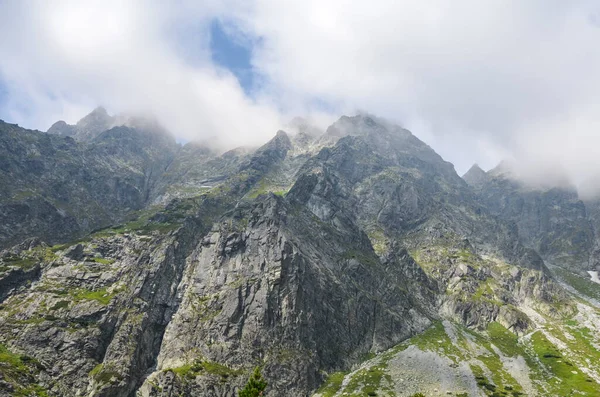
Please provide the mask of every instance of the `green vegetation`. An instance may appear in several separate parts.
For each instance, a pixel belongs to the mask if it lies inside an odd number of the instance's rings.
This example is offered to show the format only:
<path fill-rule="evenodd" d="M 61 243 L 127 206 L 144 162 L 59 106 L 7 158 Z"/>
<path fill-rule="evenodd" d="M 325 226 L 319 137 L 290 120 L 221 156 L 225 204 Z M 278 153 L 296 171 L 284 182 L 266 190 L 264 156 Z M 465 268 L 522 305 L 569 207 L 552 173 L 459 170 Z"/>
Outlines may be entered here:
<path fill-rule="evenodd" d="M 5 257 L 3 260 L 6 267 L 16 267 L 20 268 L 24 270 L 28 270 L 34 267 L 39 261 L 37 258 L 31 257 L 23 257 L 14 255 L 16 256 Z"/>
<path fill-rule="evenodd" d="M 21 253 L 17 255 L 12 255 L 6 256 L 0 260 L 0 271 L 5 271 L 12 267 L 13 268 L 19 268 L 26 271 L 32 269 L 38 264 L 49 263 L 58 258 L 55 247 L 48 247 L 44 245 L 40 245 L 30 250 Z"/>
<path fill-rule="evenodd" d="M 449 257 L 455 259 L 459 259 L 463 262 L 470 264 L 477 262 L 478 258 L 477 256 L 470 251 L 465 249 L 461 249 L 456 252 L 449 255 Z"/>
<path fill-rule="evenodd" d="M 391 377 L 386 373 L 387 363 L 381 363 L 381 364 L 359 370 L 354 373 L 344 391 L 344 393 L 349 393 L 348 396 L 383 396 L 387 394 L 386 392 L 391 392 L 388 385 L 391 381 Z M 382 384 L 383 379 L 387 381 L 385 384 Z"/>
<path fill-rule="evenodd" d="M 490 278 L 480 282 L 477 289 L 474 294 L 470 298 L 470 300 L 490 303 L 494 305 L 498 306 L 502 305 L 502 301 L 497 298 L 494 292 L 495 288 L 492 287 L 493 279 Z"/>
<path fill-rule="evenodd" d="M 222 309 L 218 307 L 211 306 L 211 301 L 214 297 L 218 299 L 218 294 L 216 295 L 204 295 L 200 296 L 196 295 L 197 299 L 191 299 L 191 307 L 197 316 L 197 321 L 204 322 L 208 321 L 214 318 L 220 313 Z"/>
<path fill-rule="evenodd" d="M 30 190 L 20 190 L 22 191 L 17 191 L 12 193 L 12 199 L 16 201 L 21 201 L 26 199 L 30 197 L 33 197 L 38 195 L 39 194 L 34 191 Z"/>
<path fill-rule="evenodd" d="M 518 337 L 503 326 L 496 322 L 491 322 L 488 326 L 487 331 L 491 342 L 505 355 L 509 357 L 514 357 L 518 355 L 522 354 L 522 349 L 518 347 Z"/>
<path fill-rule="evenodd" d="M 109 304 L 113 297 L 127 289 L 125 285 L 112 286 L 110 293 L 107 286 L 94 290 L 83 288 L 73 288 L 69 289 L 53 283 L 46 283 L 48 284 L 39 285 L 36 290 L 39 292 L 46 292 L 67 298 L 71 297 L 71 301 L 76 302 L 94 300 L 104 305 Z M 67 306 L 69 303 L 57 302 L 58 307 L 54 308 L 51 308 L 52 310 Z"/>
<path fill-rule="evenodd" d="M 89 377 L 94 379 L 97 382 L 103 384 L 117 382 L 123 379 L 123 376 L 109 365 L 105 365 L 101 363 L 95 366 L 89 373 Z"/>
<path fill-rule="evenodd" d="M 526 354 L 523 347 L 518 342 L 518 338 L 499 323 L 492 323 L 488 328 L 487 336 L 476 333 L 460 325 L 445 325 L 440 322 L 435 322 L 432 326 L 422 333 L 373 358 L 371 364 L 349 374 L 339 373 L 332 374 L 317 392 L 320 397 L 331 397 L 340 392 L 345 396 L 353 397 L 364 396 L 391 396 L 395 395 L 392 388 L 393 382 L 387 371 L 391 359 L 396 357 L 398 353 L 410 346 L 415 346 L 424 351 L 432 351 L 455 362 L 451 366 L 461 363 L 468 362 L 478 385 L 487 396 L 496 397 L 514 397 L 523 395 L 523 388 L 510 374 L 504 366 L 503 361 L 491 344 L 495 345 L 504 355 L 513 357 Z M 464 396 L 468 395 L 461 392 L 457 396 Z M 453 331 L 445 329 L 449 326 Z M 342 387 L 345 379 L 346 385 Z"/>
<path fill-rule="evenodd" d="M 77 288 L 79 289 L 69 290 L 69 293 L 72 297 L 75 302 L 86 300 L 94 300 L 104 305 L 108 304 L 116 293 L 108 293 L 106 288 L 102 288 L 98 290 L 89 290 L 81 288 Z"/>
<path fill-rule="evenodd" d="M 173 372 L 180 377 L 189 379 L 194 378 L 198 375 L 203 374 L 210 374 L 220 376 L 222 381 L 226 381 L 231 376 L 240 376 L 244 371 L 240 370 L 236 370 L 222 364 L 207 360 L 197 359 L 192 362 L 179 367 L 168 369 L 166 370 Z"/>
<path fill-rule="evenodd" d="M 373 266 L 379 265 L 379 260 L 376 256 L 367 254 L 359 250 L 349 250 L 342 254 L 342 259 L 348 260 L 353 258 L 362 264 Z"/>
<path fill-rule="evenodd" d="M 595 299 L 600 301 L 600 285 L 592 281 L 587 277 L 579 275 L 565 269 L 558 267 L 556 267 L 551 270 L 556 274 L 556 276 L 564 282 L 569 285 L 581 294 L 587 297 Z"/>
<path fill-rule="evenodd" d="M 376 254 L 379 255 L 383 254 L 386 250 L 387 240 L 385 235 L 382 230 L 372 230 L 367 234 L 370 240 L 373 248 Z"/>
<path fill-rule="evenodd" d="M 595 363 L 600 363 L 600 352 L 597 347 L 600 336 L 590 332 L 589 328 L 579 326 L 575 321 L 575 325 L 567 325 L 562 329 L 554 328 L 548 328 L 548 331 L 555 337 L 559 339 L 568 346 L 569 350 L 575 354 L 576 356 L 584 361 L 590 360 L 588 361 Z M 565 335 L 567 332 L 571 337 L 566 339 Z"/>
<path fill-rule="evenodd" d="M 317 393 L 324 397 L 333 397 L 340 389 L 346 373 L 342 372 L 337 372 L 330 374 L 324 384 L 318 389 Z"/>
<path fill-rule="evenodd" d="M 124 224 L 99 230 L 93 233 L 91 237 L 103 238 L 126 233 L 135 233 L 141 235 L 149 235 L 156 231 L 160 234 L 165 234 L 178 229 L 186 216 L 193 212 L 195 205 L 194 199 L 175 199 L 170 203 L 168 207 L 162 209 L 154 207 L 147 210 L 139 211 L 134 215 L 134 219 Z"/>
<path fill-rule="evenodd" d="M 29 356 L 16 354 L 12 352 L 4 345 L 0 343 L 0 379 L 10 384 L 14 390 L 12 395 L 19 397 L 33 396 L 44 397 L 48 396 L 45 389 L 36 383 L 35 377 L 41 368 L 41 364 L 35 359 Z"/>
<path fill-rule="evenodd" d="M 434 351 L 438 352 L 442 355 L 447 357 L 457 363 L 465 359 L 465 357 L 461 350 L 448 336 L 442 323 L 438 321 L 433 324 L 432 326 L 422 333 L 410 339 L 411 344 L 416 346 L 423 351 Z"/>
<path fill-rule="evenodd" d="M 96 376 L 97 374 L 101 372 L 103 368 L 103 364 L 98 364 L 89 372 L 89 376 L 92 377 Z"/>
<path fill-rule="evenodd" d="M 552 387 L 553 395 L 572 395 L 573 391 L 577 391 L 580 394 L 591 396 L 595 396 L 600 395 L 600 385 L 588 377 L 577 367 L 567 359 L 563 357 L 563 355 L 541 332 L 537 332 L 531 336 L 531 348 L 536 360 L 540 362 L 551 377 L 547 382 Z"/>
<path fill-rule="evenodd" d="M 281 189 L 281 186 L 276 186 L 272 184 L 264 178 L 263 178 L 248 192 L 247 197 L 251 199 L 257 198 L 261 195 L 271 192 L 276 195 L 280 196 L 284 196 L 288 192 L 289 188 L 287 189 Z"/>
<path fill-rule="evenodd" d="M 0 363 L 13 367 L 16 370 L 22 371 L 26 371 L 27 369 L 26 365 L 25 365 L 24 361 L 30 361 L 30 359 L 23 360 L 23 356 L 13 353 L 4 345 L 0 344 Z"/>
<path fill-rule="evenodd" d="M 65 300 L 61 300 L 54 304 L 50 309 L 51 310 L 58 310 L 62 308 L 66 308 L 69 306 L 70 302 Z"/>
<path fill-rule="evenodd" d="M 106 258 L 95 257 L 91 259 L 95 262 L 106 265 L 109 265 L 115 262 L 115 260 L 110 258 L 106 259 Z"/>
<path fill-rule="evenodd" d="M 59 251 L 61 251 L 69 247 L 71 245 L 69 244 L 58 244 L 49 248 L 49 251 L 53 253 L 55 253 Z"/>
<path fill-rule="evenodd" d="M 268 384 L 263 378 L 259 367 L 256 367 L 253 372 L 244 388 L 239 391 L 239 397 L 257 397 L 262 396 L 264 391 Z"/>
<path fill-rule="evenodd" d="M 550 385 L 552 395 L 569 395 L 572 391 L 585 395 L 600 395 L 600 386 L 580 371 L 578 367 L 563 355 L 554 344 L 549 341 L 541 331 L 534 332 L 528 343 L 524 345 L 520 344 L 517 337 L 501 325 L 497 323 L 491 323 L 488 327 L 488 334 L 491 342 L 505 355 L 510 357 L 523 356 L 531 370 L 531 378 L 538 382 Z M 580 335 L 574 338 L 567 339 L 561 331 L 551 328 L 557 334 L 562 336 L 566 345 L 573 351 L 581 348 L 582 358 L 586 357 L 583 349 L 598 353 L 591 345 L 585 345 L 590 342 Z M 504 387 L 513 396 L 521 395 L 523 390 L 515 384 Z M 494 374 L 497 368 L 485 360 L 481 360 Z M 573 329 L 572 333 L 577 335 L 577 329 Z M 599 357 L 590 357 L 594 360 Z"/>

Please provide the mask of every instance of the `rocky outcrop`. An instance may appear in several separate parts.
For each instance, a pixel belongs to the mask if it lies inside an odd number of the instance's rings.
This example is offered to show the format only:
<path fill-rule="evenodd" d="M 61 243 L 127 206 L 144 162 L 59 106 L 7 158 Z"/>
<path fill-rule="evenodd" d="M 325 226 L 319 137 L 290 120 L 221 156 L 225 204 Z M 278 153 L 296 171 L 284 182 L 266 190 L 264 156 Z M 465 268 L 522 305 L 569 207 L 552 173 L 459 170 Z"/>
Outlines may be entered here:
<path fill-rule="evenodd" d="M 201 242 L 189 260 L 190 264 L 180 288 L 184 300 L 166 331 L 158 361 L 158 372 L 151 376 L 147 389 L 169 388 L 209 396 L 222 395 L 208 377 L 204 382 L 186 382 L 185 378 L 172 376 L 178 369 L 195 361 L 206 360 L 219 363 L 245 376 L 235 381 L 239 386 L 249 370 L 260 364 L 267 378 L 276 380 L 269 395 L 305 395 L 321 382 L 319 370 L 332 370 L 346 367 L 368 352 L 386 349 L 427 326 L 429 321 L 418 305 L 399 288 L 398 281 L 404 280 L 398 267 L 384 267 L 371 249 L 368 239 L 358 229 L 336 230 L 315 220 L 309 212 L 296 209 L 282 199 L 272 195 L 249 207 L 239 207 Z"/>
<path fill-rule="evenodd" d="M 487 173 L 485 178 L 481 178 L 479 183 L 474 184 L 478 202 L 492 214 L 506 222 L 514 224 L 520 240 L 527 246 L 535 250 L 550 264 L 567 268 L 579 272 L 592 268 L 593 247 L 597 238 L 592 219 L 584 202 L 580 200 L 577 193 L 573 188 L 561 187 L 547 188 L 531 186 L 521 181 L 502 165 Z"/>
<path fill-rule="evenodd" d="M 70 125 L 63 121 L 62 120 L 55 123 L 48 129 L 47 133 L 52 134 L 72 137 L 80 141 L 89 141 L 93 140 L 101 133 L 117 125 L 116 119 L 108 114 L 105 108 L 101 107 L 98 107 L 89 114 L 77 122 L 76 125 Z"/>
<path fill-rule="evenodd" d="M 37 237 L 51 244 L 67 241 L 82 236 L 96 229 L 120 222 L 132 212 L 144 208 L 150 201 L 150 195 L 158 178 L 177 153 L 178 147 L 172 137 L 158 132 L 124 127 L 117 127 L 97 133 L 89 142 L 78 142 L 68 137 L 26 130 L 0 121 L 0 210 L 0 247 L 7 247 L 29 237 Z"/>
<path fill-rule="evenodd" d="M 489 178 L 485 171 L 480 168 L 478 164 L 474 164 L 462 177 L 468 184 L 475 187 L 479 187 L 488 181 Z"/>

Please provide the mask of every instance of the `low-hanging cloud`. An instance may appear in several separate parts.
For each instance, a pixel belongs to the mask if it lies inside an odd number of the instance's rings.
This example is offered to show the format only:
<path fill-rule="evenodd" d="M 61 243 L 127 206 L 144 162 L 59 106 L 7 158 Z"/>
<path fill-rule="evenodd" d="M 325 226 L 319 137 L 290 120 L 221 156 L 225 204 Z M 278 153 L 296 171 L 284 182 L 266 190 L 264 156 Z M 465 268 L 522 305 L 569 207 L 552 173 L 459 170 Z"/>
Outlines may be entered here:
<path fill-rule="evenodd" d="M 232 73 L 211 63 L 208 36 L 210 22 L 226 8 L 224 3 L 204 3 L 202 8 L 184 3 L 172 9 L 166 2 L 122 1 L 51 1 L 3 3 L 0 20 L 5 32 L 0 39 L 0 69 L 9 89 L 9 101 L 5 109 L 7 116 L 28 126 L 46 129 L 60 117 L 72 123 L 99 104 L 119 112 L 150 112 L 179 137 L 188 140 L 198 138 L 218 139 L 226 143 L 249 144 L 269 138 L 280 124 L 280 115 L 271 105 L 246 97 Z M 186 50 L 192 53 L 194 62 L 185 62 Z"/>
<path fill-rule="evenodd" d="M 243 144 L 267 139 L 291 114 L 309 112 L 325 116 L 363 109 L 407 126 L 464 172 L 474 161 L 488 169 L 507 156 L 526 166 L 526 174 L 535 179 L 561 179 L 565 173 L 587 193 L 597 190 L 591 182 L 600 175 L 600 101 L 596 100 L 600 91 L 600 6 L 596 1 L 518 0 L 399 1 L 233 0 L 206 2 L 167 2 L 134 0 L 127 2 L 35 2 L 25 5 L 15 2 L 0 6 L 0 72 L 9 85 L 10 101 L 2 113 L 28 126 L 47 126 L 59 116 L 73 121 L 95 104 L 103 104 L 113 110 L 148 109 L 177 134 L 186 139 L 214 136 Z M 233 75 L 212 63 L 209 47 L 209 24 L 216 19 L 223 21 L 242 41 L 253 43 L 252 66 L 262 82 L 251 97 L 244 93 Z"/>

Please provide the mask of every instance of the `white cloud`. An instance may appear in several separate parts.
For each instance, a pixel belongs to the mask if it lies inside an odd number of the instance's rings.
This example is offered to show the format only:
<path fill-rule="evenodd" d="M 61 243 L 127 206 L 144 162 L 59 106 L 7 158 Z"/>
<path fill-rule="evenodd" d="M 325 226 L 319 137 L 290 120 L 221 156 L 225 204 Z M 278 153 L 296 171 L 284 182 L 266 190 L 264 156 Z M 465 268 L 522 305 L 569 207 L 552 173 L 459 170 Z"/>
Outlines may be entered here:
<path fill-rule="evenodd" d="M 0 71 L 9 85 L 9 102 L 6 110 L 10 117 L 24 125 L 45 129 L 60 117 L 72 123 L 100 103 L 114 111 L 151 111 L 165 125 L 181 138 L 188 139 L 212 137 L 228 144 L 249 144 L 270 138 L 280 124 L 279 115 L 272 107 L 247 97 L 232 74 L 211 64 L 208 43 L 208 28 L 211 20 L 223 10 L 217 3 L 200 8 L 182 2 L 179 8 L 171 8 L 167 3 L 135 1 L 42 1 L 34 3 L 4 3 L 0 8 L 0 23 L 4 32 L 0 41 Z M 192 47 L 184 49 L 193 52 L 194 65 L 184 62 L 178 40 L 185 40 Z"/>
<path fill-rule="evenodd" d="M 282 94 L 283 100 L 318 97 L 344 104 L 341 108 L 361 108 L 406 124 L 418 135 L 427 135 L 431 144 L 463 172 L 474 160 L 489 168 L 509 152 L 517 156 L 537 151 L 536 140 L 524 142 L 521 136 L 529 136 L 530 124 L 543 120 L 561 123 L 564 129 L 552 131 L 555 145 L 541 153 L 568 164 L 580 157 L 575 153 L 581 149 L 591 158 L 596 152 L 599 133 L 594 123 L 581 122 L 580 112 L 600 114 L 600 102 L 596 99 L 600 88 L 600 53 L 596 50 L 600 37 L 600 29 L 591 22 L 600 10 L 598 3 L 591 1 L 534 1 L 420 0 L 356 2 L 348 0 L 283 2 L 275 0 L 257 1 L 252 13 L 240 16 L 249 33 L 265 38 L 255 60 L 256 65 Z M 560 139 L 566 135 L 574 142 L 573 152 L 563 153 Z M 577 146 L 577 139 L 585 135 L 585 140 Z M 600 169 L 600 159 L 592 165 Z"/>
<path fill-rule="evenodd" d="M 296 113 L 315 112 L 321 121 L 334 113 L 350 113 L 359 108 L 405 124 L 464 172 L 475 161 L 487 169 L 508 155 L 525 161 L 533 176 L 544 178 L 560 166 L 582 186 L 600 170 L 599 143 L 600 93 L 600 23 L 600 5 L 594 0 L 561 1 L 557 0 L 455 0 L 376 0 L 365 2 L 346 0 L 235 0 L 200 2 L 120 1 L 3 2 L 0 9 L 0 71 L 9 84 L 11 101 L 3 112 L 23 124 L 45 128 L 59 116 L 72 121 L 98 103 L 115 110 L 144 109 L 152 111 L 177 134 L 186 138 L 218 135 L 242 143 L 269 138 L 285 118 Z M 232 74 L 215 66 L 210 58 L 208 26 L 217 17 L 243 42 L 257 43 L 252 61 L 264 84 L 252 99 L 246 96 Z M 322 102 L 332 108 L 323 111 Z"/>

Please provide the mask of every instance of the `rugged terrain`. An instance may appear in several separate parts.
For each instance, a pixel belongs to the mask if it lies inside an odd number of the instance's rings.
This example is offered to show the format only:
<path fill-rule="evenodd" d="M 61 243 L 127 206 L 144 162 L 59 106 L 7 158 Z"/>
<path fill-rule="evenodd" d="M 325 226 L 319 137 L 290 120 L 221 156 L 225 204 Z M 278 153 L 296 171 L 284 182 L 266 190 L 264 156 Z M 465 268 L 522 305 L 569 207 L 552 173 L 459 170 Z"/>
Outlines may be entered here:
<path fill-rule="evenodd" d="M 580 201 L 575 191 L 563 188 L 544 189 L 527 186 L 499 168 L 486 173 L 475 166 L 463 179 L 436 152 L 405 129 L 371 116 L 343 117 L 323 132 L 297 119 L 295 135 L 280 131 L 261 148 L 238 148 L 222 154 L 201 143 L 180 144 L 156 122 L 128 116 L 111 117 L 100 107 L 73 126 L 59 121 L 46 133 L 0 123 L 0 320 L 0 396 L 234 396 L 256 366 L 268 382 L 268 396 L 443 396 L 534 396 L 599 395 L 600 286 L 590 279 L 598 264 L 599 204 Z"/>

